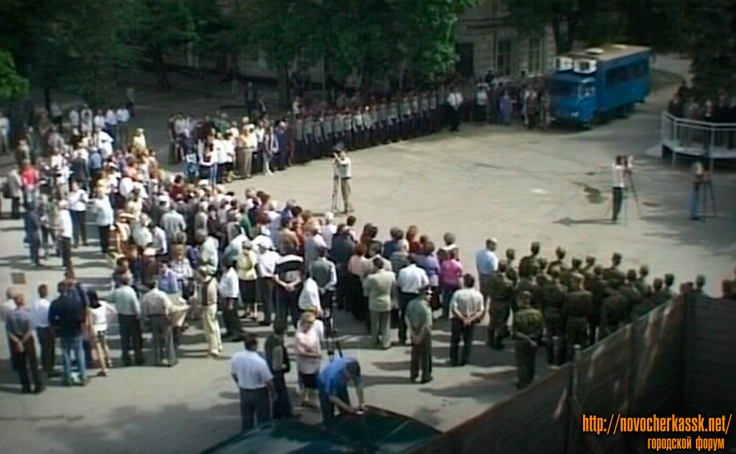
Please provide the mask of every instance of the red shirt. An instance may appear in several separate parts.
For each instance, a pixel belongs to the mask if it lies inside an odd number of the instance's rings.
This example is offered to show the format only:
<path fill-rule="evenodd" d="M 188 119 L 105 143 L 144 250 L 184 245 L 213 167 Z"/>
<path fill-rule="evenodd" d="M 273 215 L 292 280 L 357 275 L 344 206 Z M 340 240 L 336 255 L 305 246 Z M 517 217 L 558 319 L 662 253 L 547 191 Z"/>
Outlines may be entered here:
<path fill-rule="evenodd" d="M 38 185 L 40 177 L 38 170 L 34 167 L 29 167 L 22 171 L 21 175 L 21 179 L 23 187 L 34 189 Z"/>

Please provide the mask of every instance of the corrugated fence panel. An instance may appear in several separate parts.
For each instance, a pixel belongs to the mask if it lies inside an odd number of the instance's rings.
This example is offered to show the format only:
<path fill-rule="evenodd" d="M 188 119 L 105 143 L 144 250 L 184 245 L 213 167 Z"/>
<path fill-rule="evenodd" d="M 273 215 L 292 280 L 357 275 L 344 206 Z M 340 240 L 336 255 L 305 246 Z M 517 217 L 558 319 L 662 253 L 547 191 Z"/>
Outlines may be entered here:
<path fill-rule="evenodd" d="M 732 413 L 736 412 L 736 394 L 734 390 L 734 377 L 736 377 L 736 362 L 733 355 L 736 344 L 736 302 L 730 300 L 701 297 L 691 303 L 687 316 L 688 363 L 687 368 L 687 394 L 689 407 L 699 412 L 709 414 Z"/>
<path fill-rule="evenodd" d="M 628 397 L 630 393 L 630 382 L 632 338 L 633 330 L 630 324 L 609 336 L 603 341 L 583 351 L 580 356 L 578 363 L 578 376 L 577 395 L 583 414 L 594 415 L 610 419 L 613 414 L 628 414 Z M 600 445 L 607 454 L 622 452 L 623 446 L 620 434 L 599 437 Z"/>
<path fill-rule="evenodd" d="M 630 403 L 630 416 L 647 416 L 657 412 L 668 411 L 677 411 L 682 403 L 685 382 L 684 375 L 686 358 L 683 354 L 685 343 L 684 325 L 685 313 L 684 299 L 678 299 L 657 308 L 638 320 L 633 325 L 635 345 L 633 352 L 635 364 L 632 377 L 634 381 Z"/>
<path fill-rule="evenodd" d="M 479 419 L 477 426 L 466 432 L 462 430 L 458 431 L 460 451 L 464 454 L 507 454 L 512 452 L 544 454 L 558 454 L 564 451 L 568 416 L 566 400 L 568 395 L 568 387 L 572 369 L 572 365 L 567 365 L 545 377 L 533 386 L 521 392 L 498 407 L 497 411 L 490 411 L 486 418 Z"/>

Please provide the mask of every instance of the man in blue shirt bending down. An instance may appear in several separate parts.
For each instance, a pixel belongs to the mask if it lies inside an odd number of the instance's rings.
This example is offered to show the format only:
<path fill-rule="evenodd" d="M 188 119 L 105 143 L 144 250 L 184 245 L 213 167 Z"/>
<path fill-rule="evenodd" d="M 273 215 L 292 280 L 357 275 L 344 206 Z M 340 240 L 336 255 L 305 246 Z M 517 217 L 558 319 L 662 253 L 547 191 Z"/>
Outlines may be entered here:
<path fill-rule="evenodd" d="M 335 417 L 335 408 L 339 409 L 341 414 L 352 414 L 364 411 L 365 407 L 360 365 L 356 359 L 351 357 L 340 357 L 331 362 L 320 372 L 318 380 L 318 387 L 321 411 L 325 422 Z M 358 407 L 351 406 L 347 386 L 351 380 L 354 384 L 359 403 Z"/>

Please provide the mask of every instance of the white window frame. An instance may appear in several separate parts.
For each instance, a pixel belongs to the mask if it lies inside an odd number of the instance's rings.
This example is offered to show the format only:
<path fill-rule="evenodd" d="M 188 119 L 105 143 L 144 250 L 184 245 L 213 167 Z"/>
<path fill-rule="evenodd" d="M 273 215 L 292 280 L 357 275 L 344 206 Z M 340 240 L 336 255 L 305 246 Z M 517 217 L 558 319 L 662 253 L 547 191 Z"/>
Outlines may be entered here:
<path fill-rule="evenodd" d="M 495 66 L 498 77 L 509 77 L 513 76 L 514 63 L 513 60 L 513 41 L 509 38 L 502 38 L 497 41 L 495 57 Z M 500 45 L 508 43 L 507 52 L 502 53 L 501 50 L 502 46 Z M 501 57 L 503 56 L 505 60 L 504 62 L 506 67 L 501 64 Z"/>

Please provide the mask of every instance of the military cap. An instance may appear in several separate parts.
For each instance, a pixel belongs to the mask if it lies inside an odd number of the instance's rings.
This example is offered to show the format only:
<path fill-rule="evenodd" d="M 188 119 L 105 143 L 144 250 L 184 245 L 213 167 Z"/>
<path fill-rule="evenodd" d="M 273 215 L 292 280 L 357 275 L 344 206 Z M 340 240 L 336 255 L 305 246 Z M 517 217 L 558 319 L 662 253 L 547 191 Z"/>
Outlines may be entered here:
<path fill-rule="evenodd" d="M 585 259 L 586 263 L 590 264 L 594 264 L 596 260 L 595 256 L 591 255 L 587 255 Z"/>
<path fill-rule="evenodd" d="M 662 289 L 664 284 L 663 280 L 660 278 L 655 278 L 653 281 L 653 288 L 658 291 Z"/>
<path fill-rule="evenodd" d="M 539 250 L 540 248 L 540 243 L 538 242 L 532 242 L 530 248 L 533 250 Z"/>
<path fill-rule="evenodd" d="M 612 259 L 614 261 L 620 261 L 622 260 L 622 256 L 620 253 L 616 252 L 614 254 L 613 252 Z"/>
<path fill-rule="evenodd" d="M 668 286 L 673 284 L 675 280 L 675 278 L 674 274 L 670 273 L 666 273 L 668 274 L 665 274 L 664 279 L 665 284 L 668 285 Z"/>
<path fill-rule="evenodd" d="M 602 275 L 604 270 L 602 266 L 600 265 L 595 265 L 593 269 L 594 274 L 598 276 Z"/>
<path fill-rule="evenodd" d="M 639 274 L 642 276 L 646 276 L 649 274 L 649 270 L 648 265 L 642 265 L 639 270 Z"/>
<path fill-rule="evenodd" d="M 630 281 L 633 281 L 637 279 L 637 274 L 636 270 L 632 269 L 629 269 L 626 274 L 626 279 Z"/>
<path fill-rule="evenodd" d="M 574 257 L 571 261 L 572 266 L 575 268 L 576 268 L 582 265 L 582 260 L 578 257 Z"/>
<path fill-rule="evenodd" d="M 706 280 L 705 276 L 703 275 L 698 275 L 696 278 L 696 285 L 702 286 L 705 284 Z"/>
<path fill-rule="evenodd" d="M 515 249 L 511 248 L 508 248 L 506 251 L 506 257 L 511 259 L 515 257 Z"/>

